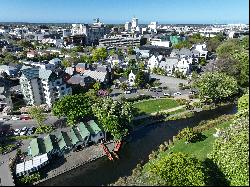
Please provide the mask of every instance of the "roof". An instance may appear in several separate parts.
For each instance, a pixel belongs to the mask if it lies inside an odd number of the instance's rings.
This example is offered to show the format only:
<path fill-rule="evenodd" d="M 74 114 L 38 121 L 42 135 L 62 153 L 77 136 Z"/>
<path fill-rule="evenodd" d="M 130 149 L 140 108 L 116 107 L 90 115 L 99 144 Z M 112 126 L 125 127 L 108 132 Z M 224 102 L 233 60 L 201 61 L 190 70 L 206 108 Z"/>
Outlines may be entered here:
<path fill-rule="evenodd" d="M 49 79 L 49 78 L 52 73 L 52 71 L 50 70 L 43 69 L 39 69 L 39 78 L 44 79 Z"/>
<path fill-rule="evenodd" d="M 79 141 L 79 140 L 75 132 L 74 128 L 71 128 L 71 129 L 68 135 L 69 135 L 69 137 L 73 145 L 77 144 Z"/>
<path fill-rule="evenodd" d="M 96 134 L 102 131 L 98 125 L 96 124 L 94 120 L 91 120 L 87 122 L 88 126 L 87 127 L 90 133 L 92 134 Z"/>
<path fill-rule="evenodd" d="M 86 136 L 87 138 L 90 134 L 89 130 L 87 128 L 83 122 L 80 122 L 77 126 L 77 127 L 82 138 L 83 140 Z"/>
<path fill-rule="evenodd" d="M 46 153 L 46 149 L 44 143 L 43 144 L 43 139 L 39 138 L 36 138 L 32 139 L 30 143 L 31 153 L 33 157 L 39 155 L 39 154 L 43 154 Z"/>
<path fill-rule="evenodd" d="M 102 82 L 106 80 L 105 79 L 107 74 L 107 72 L 100 72 L 96 71 L 86 70 L 83 74 L 83 75 L 92 77 L 94 79 Z"/>
<path fill-rule="evenodd" d="M 69 135 L 65 132 L 61 131 L 59 132 L 55 135 L 56 137 L 57 143 L 59 147 L 60 150 L 64 148 L 64 147 L 68 147 L 72 146 L 72 144 L 70 140 Z"/>
<path fill-rule="evenodd" d="M 39 69 L 37 68 L 32 68 L 25 66 L 23 66 L 21 71 L 23 76 L 24 76 L 28 79 L 32 79 L 40 77 L 39 76 Z M 24 68 L 26 69 L 23 69 Z"/>
<path fill-rule="evenodd" d="M 44 137 L 44 144 L 46 149 L 46 153 L 47 153 L 53 150 L 54 147 L 53 146 L 51 138 L 51 135 L 48 135 Z"/>

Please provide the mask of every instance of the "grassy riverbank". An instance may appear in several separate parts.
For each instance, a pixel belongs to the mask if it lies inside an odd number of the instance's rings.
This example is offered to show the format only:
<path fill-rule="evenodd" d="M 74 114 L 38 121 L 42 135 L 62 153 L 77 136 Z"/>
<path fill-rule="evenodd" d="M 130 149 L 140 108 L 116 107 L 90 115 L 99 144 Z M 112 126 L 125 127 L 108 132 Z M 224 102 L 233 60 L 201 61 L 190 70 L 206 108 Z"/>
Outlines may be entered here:
<path fill-rule="evenodd" d="M 156 112 L 158 112 L 162 110 L 165 110 L 179 106 L 179 104 L 173 99 L 169 99 L 165 98 L 167 99 L 163 99 L 149 100 L 139 102 L 135 103 L 134 102 L 134 107 L 138 109 L 139 111 L 139 115 L 146 114 L 150 114 Z"/>

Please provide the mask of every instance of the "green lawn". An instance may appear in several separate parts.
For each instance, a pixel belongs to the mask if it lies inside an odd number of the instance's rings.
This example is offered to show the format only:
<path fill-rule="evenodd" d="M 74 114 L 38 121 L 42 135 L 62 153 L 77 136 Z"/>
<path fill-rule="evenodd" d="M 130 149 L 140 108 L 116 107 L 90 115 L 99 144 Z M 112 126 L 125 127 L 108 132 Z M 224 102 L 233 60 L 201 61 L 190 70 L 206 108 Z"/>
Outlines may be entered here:
<path fill-rule="evenodd" d="M 140 114 L 138 115 L 147 114 L 148 114 L 156 112 L 163 110 L 165 110 L 179 106 L 177 102 L 175 100 L 171 99 L 158 99 L 156 100 L 149 100 L 136 103 L 134 103 L 134 107 L 138 109 Z"/>
<path fill-rule="evenodd" d="M 165 152 L 161 153 L 164 154 L 166 154 L 171 151 L 174 152 L 183 152 L 193 156 L 197 158 L 197 159 L 204 160 L 207 158 L 207 154 L 212 151 L 212 147 L 214 140 L 215 142 L 215 138 L 213 135 L 216 131 L 215 127 L 216 128 L 218 128 L 222 129 L 229 126 L 230 125 L 232 121 L 228 121 L 214 127 L 210 129 L 203 132 L 201 133 L 207 137 L 202 141 L 193 143 L 185 144 L 184 142 L 186 141 L 182 140 L 176 141 L 174 144 L 174 146 L 170 147 L 170 149 Z"/>

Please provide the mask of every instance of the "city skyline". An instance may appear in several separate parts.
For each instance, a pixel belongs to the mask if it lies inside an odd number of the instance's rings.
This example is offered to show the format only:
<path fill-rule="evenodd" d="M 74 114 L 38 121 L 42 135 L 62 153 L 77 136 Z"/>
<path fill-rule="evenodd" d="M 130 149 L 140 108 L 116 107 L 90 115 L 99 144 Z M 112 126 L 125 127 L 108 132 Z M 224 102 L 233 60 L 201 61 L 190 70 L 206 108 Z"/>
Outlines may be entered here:
<path fill-rule="evenodd" d="M 24 1 L 18 0 L 12 0 L 12 3 L 6 0 L 0 0 L 1 5 L 0 22 L 18 22 L 41 23 L 91 23 L 93 19 L 99 17 L 101 22 L 108 24 L 122 24 L 131 20 L 131 18 L 135 16 L 139 19 L 139 24 L 146 24 L 152 21 L 157 21 L 161 24 L 215 24 L 244 23 L 248 23 L 249 2 L 246 0 L 222 0 L 218 1 L 214 0 L 207 1 L 203 0 L 194 0 L 188 1 L 180 0 L 176 1 L 170 0 L 159 0 L 155 1 L 141 0 L 134 1 L 130 0 L 125 1 L 109 0 L 104 0 L 100 1 L 96 0 L 86 0 L 82 1 L 78 0 L 71 1 L 61 0 L 51 0 L 53 1 L 43 0 L 34 1 L 28 0 Z"/>

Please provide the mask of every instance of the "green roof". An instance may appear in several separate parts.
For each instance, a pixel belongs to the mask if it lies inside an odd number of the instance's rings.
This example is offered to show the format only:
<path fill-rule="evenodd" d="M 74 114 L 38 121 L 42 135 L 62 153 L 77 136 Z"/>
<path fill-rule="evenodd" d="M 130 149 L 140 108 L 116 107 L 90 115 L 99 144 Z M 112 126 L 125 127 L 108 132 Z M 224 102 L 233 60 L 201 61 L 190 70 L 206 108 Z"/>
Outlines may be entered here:
<path fill-rule="evenodd" d="M 70 133 L 69 131 L 69 136 L 73 145 L 76 145 L 74 144 L 78 143 L 79 140 L 75 133 L 74 128 L 71 128 Z"/>
<path fill-rule="evenodd" d="M 61 131 L 57 133 L 56 136 L 58 145 L 60 149 L 60 150 L 64 148 L 64 147 L 71 146 L 72 144 L 68 135 L 66 132 Z"/>
<path fill-rule="evenodd" d="M 39 155 L 39 154 L 43 154 L 47 152 L 46 151 L 44 143 L 43 144 L 43 139 L 39 138 L 35 138 L 31 140 L 30 145 L 31 150 L 31 154 L 33 157 Z"/>
<path fill-rule="evenodd" d="M 102 131 L 98 125 L 96 124 L 94 120 L 91 120 L 87 122 L 88 124 L 87 129 L 88 127 L 89 132 L 92 134 L 96 134 Z"/>
<path fill-rule="evenodd" d="M 51 135 L 48 135 L 44 137 L 44 142 L 46 150 L 46 154 L 47 153 L 53 150 L 54 147 L 53 146 L 51 138 Z"/>
<path fill-rule="evenodd" d="M 80 122 L 77 126 L 77 127 L 79 130 L 79 132 L 83 140 L 86 136 L 87 138 L 90 134 L 89 130 L 87 128 L 83 122 Z"/>

